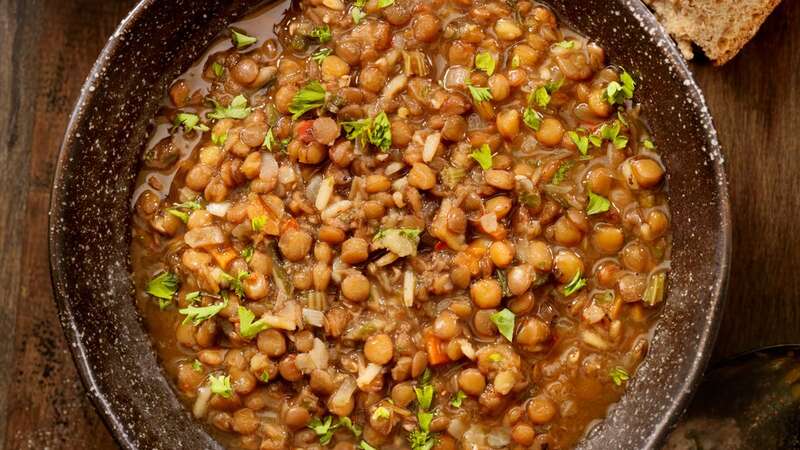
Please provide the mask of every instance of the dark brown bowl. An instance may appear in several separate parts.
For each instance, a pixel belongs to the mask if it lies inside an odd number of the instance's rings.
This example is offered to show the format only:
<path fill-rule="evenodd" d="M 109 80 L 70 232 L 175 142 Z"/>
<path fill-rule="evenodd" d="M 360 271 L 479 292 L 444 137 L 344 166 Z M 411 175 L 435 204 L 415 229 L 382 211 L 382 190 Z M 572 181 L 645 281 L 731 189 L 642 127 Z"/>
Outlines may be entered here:
<path fill-rule="evenodd" d="M 221 448 L 189 415 L 179 402 L 160 368 L 133 301 L 133 290 L 129 269 L 129 207 L 134 179 L 147 131 L 146 125 L 170 81 L 187 68 L 224 26 L 262 1 L 250 0 L 224 1 L 144 0 L 133 10 L 110 39 L 88 77 L 71 118 L 60 153 L 52 191 L 49 237 L 52 279 L 63 326 L 79 370 L 94 403 L 120 444 L 126 449 L 178 448 Z M 669 294 L 647 357 L 630 384 L 627 393 L 580 445 L 585 449 L 655 448 L 686 406 L 701 377 L 717 333 L 730 258 L 730 214 L 726 179 L 717 136 L 702 96 L 679 53 L 653 17 L 638 0 L 552 0 L 551 5 L 568 22 L 606 48 L 611 60 L 635 73 L 640 80 L 639 97 L 646 106 L 652 130 L 669 171 L 674 238 Z"/>

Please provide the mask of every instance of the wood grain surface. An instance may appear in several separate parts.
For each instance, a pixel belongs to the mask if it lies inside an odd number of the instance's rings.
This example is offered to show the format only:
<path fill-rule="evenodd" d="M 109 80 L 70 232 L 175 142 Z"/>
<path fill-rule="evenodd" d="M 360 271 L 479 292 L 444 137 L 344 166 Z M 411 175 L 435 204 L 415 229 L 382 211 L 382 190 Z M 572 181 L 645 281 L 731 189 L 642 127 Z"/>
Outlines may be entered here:
<path fill-rule="evenodd" d="M 0 443 L 7 449 L 114 449 L 116 445 L 86 397 L 58 323 L 49 280 L 46 235 L 49 191 L 57 153 L 67 119 L 84 79 L 108 36 L 135 2 L 131 0 L 0 0 L 0 170 L 0 363 Z M 733 204 L 734 248 L 729 293 L 715 356 L 720 358 L 755 347 L 783 342 L 800 342 L 800 237 L 800 189 L 797 182 L 800 166 L 800 1 L 786 1 L 776 10 L 756 37 L 735 60 L 718 70 L 701 61 L 692 65 L 714 116 L 726 156 Z"/>

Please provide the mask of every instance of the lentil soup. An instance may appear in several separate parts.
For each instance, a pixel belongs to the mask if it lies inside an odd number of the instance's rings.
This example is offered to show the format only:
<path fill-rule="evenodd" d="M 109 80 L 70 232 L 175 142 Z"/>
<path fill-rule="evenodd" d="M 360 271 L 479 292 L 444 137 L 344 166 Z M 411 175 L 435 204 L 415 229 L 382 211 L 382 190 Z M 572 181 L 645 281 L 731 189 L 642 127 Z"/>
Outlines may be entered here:
<path fill-rule="evenodd" d="M 565 25 L 545 5 L 530 1 L 305 0 L 268 7 L 229 28 L 196 64 L 172 84 L 153 125 L 133 200 L 131 259 L 138 304 L 163 366 L 189 410 L 230 448 L 439 449 L 532 448 L 571 448 L 621 395 L 647 351 L 649 334 L 664 297 L 671 242 L 664 169 L 635 97 L 636 77 L 606 61 L 603 49 Z"/>

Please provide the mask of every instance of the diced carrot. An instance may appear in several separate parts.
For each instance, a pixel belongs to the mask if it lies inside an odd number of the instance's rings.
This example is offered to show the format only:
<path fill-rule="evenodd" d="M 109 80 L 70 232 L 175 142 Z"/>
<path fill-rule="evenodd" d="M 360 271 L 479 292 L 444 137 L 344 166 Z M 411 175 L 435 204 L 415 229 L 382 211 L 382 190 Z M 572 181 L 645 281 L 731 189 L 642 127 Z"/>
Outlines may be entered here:
<path fill-rule="evenodd" d="M 304 143 L 310 143 L 313 139 L 312 132 L 313 120 L 306 120 L 298 123 L 295 128 L 295 137 Z"/>
<path fill-rule="evenodd" d="M 432 334 L 428 332 L 425 336 L 426 349 L 428 356 L 429 364 L 433 365 L 437 365 L 449 362 L 449 357 L 441 350 L 441 340 Z"/>
<path fill-rule="evenodd" d="M 212 247 L 209 251 L 219 266 L 224 270 L 226 270 L 228 265 L 237 257 L 237 253 L 231 246 L 225 245 L 226 246 Z"/>
<path fill-rule="evenodd" d="M 448 248 L 448 245 L 442 241 L 437 241 L 435 245 L 434 244 L 434 249 L 437 251 L 442 251 Z"/>

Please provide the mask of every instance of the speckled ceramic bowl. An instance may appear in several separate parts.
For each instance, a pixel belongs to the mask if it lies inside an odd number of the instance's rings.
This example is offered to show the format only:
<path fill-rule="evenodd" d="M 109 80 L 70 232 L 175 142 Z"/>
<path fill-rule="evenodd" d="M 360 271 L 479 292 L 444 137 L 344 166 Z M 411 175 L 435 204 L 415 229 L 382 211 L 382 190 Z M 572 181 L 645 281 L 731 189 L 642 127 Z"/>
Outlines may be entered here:
<path fill-rule="evenodd" d="M 261 2 L 244 0 L 144 0 L 133 10 L 110 39 L 86 81 L 70 121 L 60 154 L 52 192 L 49 236 L 53 285 L 63 325 L 79 370 L 95 404 L 120 444 L 126 449 L 208 449 L 221 447 L 190 416 L 178 401 L 163 373 L 134 306 L 129 269 L 129 203 L 148 122 L 169 82 L 190 64 L 225 25 Z M 649 354 L 629 385 L 628 392 L 581 444 L 586 449 L 630 449 L 655 447 L 686 406 L 702 374 L 715 339 L 730 257 L 730 224 L 727 186 L 718 141 L 702 96 L 674 45 L 639 0 L 554 0 L 549 3 L 567 21 L 605 47 L 611 60 L 634 72 L 641 81 L 638 96 L 646 106 L 652 130 L 669 171 L 674 234 L 673 267 L 665 310 L 655 330 Z"/>

